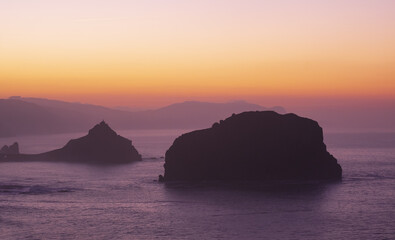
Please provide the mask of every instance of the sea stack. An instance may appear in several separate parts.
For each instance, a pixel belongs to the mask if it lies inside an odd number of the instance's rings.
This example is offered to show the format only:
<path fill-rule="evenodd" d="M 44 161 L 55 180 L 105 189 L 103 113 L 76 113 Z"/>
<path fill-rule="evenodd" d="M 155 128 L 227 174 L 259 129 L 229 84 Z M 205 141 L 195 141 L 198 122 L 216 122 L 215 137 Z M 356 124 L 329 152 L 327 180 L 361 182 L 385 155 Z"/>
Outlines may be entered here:
<path fill-rule="evenodd" d="M 13 144 L 9 146 L 5 145 L 0 149 L 0 154 L 8 155 L 12 155 L 19 154 L 19 146 L 17 142 L 13 143 Z"/>
<path fill-rule="evenodd" d="M 47 152 L 38 154 L 19 154 L 9 155 L 11 154 L 3 155 L 0 159 L 4 161 L 42 161 L 80 163 L 103 164 L 113 164 L 128 163 L 142 160 L 141 156 L 132 144 L 132 141 L 121 136 L 120 136 L 103 121 L 89 130 L 89 134 L 80 138 L 71 140 L 62 148 Z"/>
<path fill-rule="evenodd" d="M 55 161 L 80 162 L 97 163 L 125 163 L 142 160 L 141 156 L 132 144 L 132 141 L 128 139 L 118 135 L 115 131 L 110 128 L 108 124 L 103 121 L 102 122 L 93 127 L 86 136 L 76 139 L 70 140 L 63 148 L 41 154 L 40 155 L 46 159 L 52 159 Z"/>
<path fill-rule="evenodd" d="M 165 175 L 160 177 L 161 181 L 231 180 L 340 180 L 342 175 L 342 169 L 335 158 L 328 152 L 323 141 L 323 131 L 316 121 L 293 114 L 281 114 L 271 111 L 262 111 L 258 112 L 246 112 L 239 114 L 234 114 L 225 120 L 215 124 L 210 128 L 187 133 L 177 138 L 165 154 Z"/>

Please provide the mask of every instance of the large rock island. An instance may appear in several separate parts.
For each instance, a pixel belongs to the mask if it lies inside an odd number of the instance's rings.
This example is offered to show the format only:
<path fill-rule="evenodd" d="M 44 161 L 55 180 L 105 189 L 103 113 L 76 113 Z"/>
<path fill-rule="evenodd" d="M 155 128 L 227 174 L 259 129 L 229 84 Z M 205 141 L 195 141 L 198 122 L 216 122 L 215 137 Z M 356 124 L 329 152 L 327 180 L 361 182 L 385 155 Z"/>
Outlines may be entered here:
<path fill-rule="evenodd" d="M 120 136 L 114 131 L 103 121 L 100 123 L 93 127 L 86 136 L 76 139 L 70 140 L 63 148 L 40 154 L 16 154 L 3 156 L 3 161 L 60 161 L 69 162 L 92 163 L 110 164 L 123 163 L 127 163 L 142 160 L 141 156 L 133 146 L 131 140 L 125 138 Z"/>
<path fill-rule="evenodd" d="M 260 112 L 246 112 L 232 116 L 223 121 L 214 124 L 212 128 L 200 130 L 184 134 L 176 139 L 166 153 L 164 166 L 165 170 L 164 176 L 160 176 L 160 180 L 164 181 L 183 180 L 309 180 L 334 180 L 341 179 L 342 169 L 333 156 L 329 154 L 323 141 L 323 134 L 322 129 L 317 122 L 310 119 L 300 117 L 294 114 L 287 114 L 283 115 L 270 111 L 262 111 Z"/>

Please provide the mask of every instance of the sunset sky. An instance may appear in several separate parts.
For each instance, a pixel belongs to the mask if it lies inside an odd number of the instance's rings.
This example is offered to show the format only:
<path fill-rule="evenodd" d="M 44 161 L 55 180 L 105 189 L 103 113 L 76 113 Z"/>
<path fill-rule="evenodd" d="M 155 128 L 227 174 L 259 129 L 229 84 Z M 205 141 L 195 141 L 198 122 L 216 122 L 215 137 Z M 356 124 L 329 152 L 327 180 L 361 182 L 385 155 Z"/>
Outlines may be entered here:
<path fill-rule="evenodd" d="M 136 1 L 130 0 L 1 0 L 0 5 L 0 99 L 15 95 L 30 97 L 41 97 L 100 104 L 108 106 L 123 105 L 139 107 L 154 107 L 185 100 L 222 101 L 241 99 L 271 105 L 292 104 L 297 99 L 307 104 L 316 99 L 336 100 L 341 99 L 395 99 L 395 0 L 333 0 L 329 1 L 305 0 L 278 0 L 274 1 L 252 0 L 201 0 L 197 1 L 155 0 Z"/>

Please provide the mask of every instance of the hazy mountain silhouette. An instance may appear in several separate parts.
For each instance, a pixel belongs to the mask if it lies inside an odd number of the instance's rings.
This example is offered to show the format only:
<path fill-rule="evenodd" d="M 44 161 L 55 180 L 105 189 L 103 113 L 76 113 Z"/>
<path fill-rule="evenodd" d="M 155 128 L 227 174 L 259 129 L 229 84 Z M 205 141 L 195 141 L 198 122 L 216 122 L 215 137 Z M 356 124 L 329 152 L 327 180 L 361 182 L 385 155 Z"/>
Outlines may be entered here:
<path fill-rule="evenodd" d="M 60 132 L 66 132 L 68 131 L 67 127 L 62 118 L 58 116 L 50 109 L 32 103 L 26 102 L 20 100 L 8 99 L 0 99 L 0 136 L 7 136 L 25 134 L 53 133 Z"/>
<path fill-rule="evenodd" d="M 281 112 L 286 112 L 283 108 L 279 107 L 271 108 L 265 108 L 259 105 L 249 103 L 242 101 L 223 103 L 196 102 L 192 101 L 174 104 L 154 110 L 138 111 L 134 112 L 118 110 L 95 105 L 76 103 L 45 99 L 33 98 L 12 97 L 8 99 L 0 99 L 0 137 L 20 135 L 48 134 L 86 131 L 91 126 L 104 119 L 112 126 L 116 129 L 158 129 L 181 128 L 196 128 L 209 127 L 211 123 L 228 116 L 233 113 L 239 113 L 244 111 L 267 110 L 275 110 Z"/>
<path fill-rule="evenodd" d="M 346 106 L 316 107 L 295 111 L 297 113 L 316 120 L 327 130 L 332 131 L 349 131 L 353 132 L 366 131 L 395 131 L 395 112 L 394 104 L 384 103 L 381 105 L 377 104 L 373 105 L 363 104 L 352 106 Z"/>
<path fill-rule="evenodd" d="M 174 104 L 158 109 L 141 111 L 133 111 L 129 108 L 115 109 L 89 104 L 75 103 L 46 99 L 13 97 L 8 99 L 0 99 L 0 137 L 25 135 L 82 132 L 87 130 L 96 123 L 104 119 L 116 129 L 166 129 L 173 128 L 196 129 L 210 127 L 211 123 L 225 118 L 234 113 L 240 113 L 246 111 L 254 111 L 273 110 L 283 114 L 285 110 L 281 107 L 268 108 L 242 101 L 238 101 L 226 103 L 214 103 L 190 101 Z M 371 103 L 365 102 L 360 104 L 333 106 L 329 106 L 318 103 L 314 106 L 308 106 L 286 109 L 299 114 L 317 120 L 325 130 L 334 131 L 395 131 L 395 114 L 392 103 L 377 102 Z"/>
<path fill-rule="evenodd" d="M 221 119 L 234 113 L 240 113 L 246 111 L 252 111 L 275 110 L 282 112 L 286 112 L 282 107 L 266 108 L 259 105 L 248 103 L 244 101 L 237 101 L 225 103 L 215 103 L 192 101 L 185 101 L 187 102 L 177 103 L 155 110 L 145 111 L 139 112 L 139 117 L 141 117 L 151 125 L 149 126 L 156 126 L 158 121 L 163 125 L 169 128 L 194 128 L 209 127 L 212 123 Z"/>

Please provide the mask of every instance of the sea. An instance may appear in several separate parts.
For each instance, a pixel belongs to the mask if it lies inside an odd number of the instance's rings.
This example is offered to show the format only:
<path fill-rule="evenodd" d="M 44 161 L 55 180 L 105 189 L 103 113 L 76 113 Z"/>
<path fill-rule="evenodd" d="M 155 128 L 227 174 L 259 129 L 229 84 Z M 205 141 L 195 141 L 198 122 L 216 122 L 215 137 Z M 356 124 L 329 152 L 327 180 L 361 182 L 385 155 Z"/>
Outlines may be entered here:
<path fill-rule="evenodd" d="M 164 173 L 164 155 L 176 137 L 190 130 L 173 130 L 149 130 L 119 131 L 118 133 L 132 140 L 134 145 L 143 157 L 143 161 L 129 164 L 110 166 L 41 162 L 0 163 L 0 239 L 170 239 L 318 239 L 355 240 L 395 239 L 395 133 L 345 133 L 339 132 L 325 133 L 324 140 L 330 153 L 337 158 L 343 169 L 343 180 L 338 182 L 307 181 L 303 182 L 279 181 L 261 183 L 253 182 L 238 182 L 160 183 L 157 176 Z M 41 136 L 31 136 L 11 138 L 0 138 L 0 146 L 18 141 L 22 153 L 37 153 L 61 147 L 70 139 L 85 135 L 85 133 Z"/>

